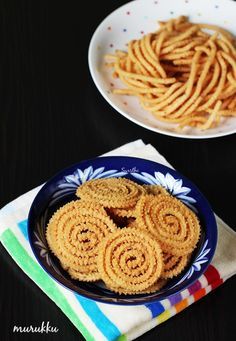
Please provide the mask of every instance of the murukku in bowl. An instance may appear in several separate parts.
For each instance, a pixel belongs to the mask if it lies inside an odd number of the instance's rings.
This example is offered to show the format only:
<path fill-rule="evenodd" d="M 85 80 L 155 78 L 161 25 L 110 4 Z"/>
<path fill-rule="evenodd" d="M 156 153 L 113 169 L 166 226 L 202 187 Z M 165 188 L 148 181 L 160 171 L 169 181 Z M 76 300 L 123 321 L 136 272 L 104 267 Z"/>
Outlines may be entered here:
<path fill-rule="evenodd" d="M 217 228 L 214 214 L 207 200 L 193 183 L 176 171 L 158 163 L 138 158 L 113 156 L 115 157 L 101 157 L 80 162 L 58 173 L 42 187 L 33 201 L 28 218 L 28 231 L 30 244 L 37 260 L 44 270 L 57 282 L 76 293 L 91 299 L 107 303 L 131 305 L 153 302 L 167 298 L 183 290 L 195 282 L 207 268 L 214 254 L 217 241 Z"/>

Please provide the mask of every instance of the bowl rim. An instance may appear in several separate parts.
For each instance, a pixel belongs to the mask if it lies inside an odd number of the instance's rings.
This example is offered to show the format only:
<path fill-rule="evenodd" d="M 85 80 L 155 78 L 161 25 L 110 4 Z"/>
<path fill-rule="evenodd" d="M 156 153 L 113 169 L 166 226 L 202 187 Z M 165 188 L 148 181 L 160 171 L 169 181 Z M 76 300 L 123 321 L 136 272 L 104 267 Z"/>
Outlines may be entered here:
<path fill-rule="evenodd" d="M 125 156 L 102 156 L 89 159 L 86 159 L 64 168 L 53 175 L 45 182 L 36 195 L 30 207 L 27 222 L 27 229 L 30 247 L 37 261 L 42 269 L 55 281 L 60 285 L 74 293 L 92 300 L 108 304 L 129 305 L 138 305 L 142 304 L 153 303 L 167 299 L 181 292 L 191 286 L 206 270 L 210 264 L 215 253 L 218 240 L 218 230 L 215 215 L 207 199 L 193 182 L 183 175 L 174 169 L 157 162 L 139 157 Z M 33 244 L 32 233 L 33 229 L 31 227 L 33 223 L 35 206 L 45 190 L 51 185 L 55 183 L 58 179 L 64 177 L 67 172 L 73 173 L 78 167 L 83 168 L 81 167 L 87 168 L 89 163 L 93 164 L 97 159 L 109 161 L 122 159 L 123 160 L 139 160 L 154 166 L 156 165 L 166 171 L 173 173 L 179 177 L 183 182 L 187 182 L 191 187 L 199 196 L 204 203 L 204 208 L 207 210 L 208 214 L 207 222 L 215 232 L 211 237 L 212 246 L 211 249 L 211 254 L 208 261 L 204 263 L 196 278 L 193 278 L 186 283 L 183 282 L 181 288 L 171 293 L 166 292 L 162 294 L 162 297 L 155 297 L 156 292 L 150 294 L 128 295 L 124 295 L 124 297 L 99 297 L 102 295 L 92 294 L 89 297 L 89 294 L 72 289 L 58 279 L 45 267 L 37 253 L 36 248 Z M 173 287 L 167 290 L 173 290 Z M 115 292 L 114 295 L 118 295 Z"/>

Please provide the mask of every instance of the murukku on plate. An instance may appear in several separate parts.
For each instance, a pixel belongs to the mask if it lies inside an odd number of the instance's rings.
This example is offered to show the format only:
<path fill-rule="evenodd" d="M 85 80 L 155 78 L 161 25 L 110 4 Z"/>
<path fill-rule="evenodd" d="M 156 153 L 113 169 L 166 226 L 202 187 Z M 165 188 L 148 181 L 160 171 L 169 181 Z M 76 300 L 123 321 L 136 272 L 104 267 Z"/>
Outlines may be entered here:
<path fill-rule="evenodd" d="M 171 196 L 161 195 L 156 197 L 152 195 L 143 195 L 136 206 L 137 219 L 136 220 L 138 228 L 148 231 L 150 233 L 160 242 L 163 252 L 169 253 L 177 256 L 181 256 L 191 253 L 196 246 L 200 236 L 200 225 L 197 217 L 193 211 L 192 211 L 179 200 Z"/>
<path fill-rule="evenodd" d="M 100 243 L 106 235 L 116 230 L 116 226 L 101 205 L 94 203 L 77 200 L 68 203 L 55 212 L 50 220 L 47 227 L 46 235 L 49 246 L 52 251 L 60 261 L 63 268 L 68 271 L 72 278 L 85 281 L 94 281 L 100 278 L 97 268 L 97 256 Z"/>
<path fill-rule="evenodd" d="M 119 229 L 105 238 L 100 247 L 98 257 L 98 269 L 101 277 L 107 286 L 107 287 L 116 292 L 121 293 L 138 293 L 146 290 L 156 283 L 161 274 L 163 267 L 162 251 L 158 242 L 146 233 L 130 228 L 122 228 L 124 229 Z"/>
<path fill-rule="evenodd" d="M 216 127 L 228 116 L 236 116 L 236 104 L 234 100 L 236 88 L 236 48 L 235 37 L 228 31 L 218 26 L 191 22 L 185 15 L 163 22 L 159 22 L 158 30 L 144 35 L 139 39 L 129 41 L 127 51 L 117 51 L 112 55 L 105 56 L 112 62 L 106 64 L 112 68 L 114 77 L 119 78 L 125 87 L 111 90 L 115 94 L 136 96 L 139 100 L 141 106 L 161 121 L 179 124 L 176 129 L 181 129 L 186 126 L 194 127 L 204 130 Z"/>

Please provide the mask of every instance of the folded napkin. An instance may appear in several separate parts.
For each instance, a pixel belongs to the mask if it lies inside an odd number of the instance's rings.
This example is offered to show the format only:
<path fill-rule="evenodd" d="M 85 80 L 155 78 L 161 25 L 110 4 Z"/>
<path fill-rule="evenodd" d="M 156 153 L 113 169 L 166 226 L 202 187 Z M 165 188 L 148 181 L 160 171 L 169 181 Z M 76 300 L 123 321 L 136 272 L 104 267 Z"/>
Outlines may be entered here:
<path fill-rule="evenodd" d="M 123 306 L 99 303 L 85 298 L 71 292 L 54 281 L 40 266 L 36 260 L 32 252 L 28 241 L 27 228 L 27 218 L 30 206 L 41 185 L 8 204 L 0 212 L 0 240 L 6 249 L 19 266 L 60 308 L 84 336 L 86 340 L 132 340 L 165 321 L 190 305 L 207 294 L 212 290 L 217 287 L 230 277 L 236 273 L 236 233 L 231 229 L 218 217 L 216 217 L 218 228 L 218 242 L 216 251 L 211 264 L 206 271 L 193 285 L 168 299 L 163 300 L 156 303 L 134 306 Z M 142 140 L 137 140 L 103 155 L 107 156 L 114 155 L 123 155 L 139 157 L 149 159 L 161 163 L 170 167 L 170 165 L 157 151 L 153 146 L 144 144 Z"/>

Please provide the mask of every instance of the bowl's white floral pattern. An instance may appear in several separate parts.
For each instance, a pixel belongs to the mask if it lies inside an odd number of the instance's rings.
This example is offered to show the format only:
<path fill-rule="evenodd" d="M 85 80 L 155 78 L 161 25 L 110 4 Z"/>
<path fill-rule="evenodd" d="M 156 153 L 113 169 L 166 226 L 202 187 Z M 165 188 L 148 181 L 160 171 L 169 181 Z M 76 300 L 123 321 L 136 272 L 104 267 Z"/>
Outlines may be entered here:
<path fill-rule="evenodd" d="M 171 194 L 175 197 L 179 199 L 187 205 L 191 207 L 193 210 L 194 206 L 192 204 L 196 203 L 195 199 L 188 195 L 190 193 L 191 189 L 187 187 L 183 186 L 183 182 L 182 179 L 176 179 L 169 173 L 164 174 L 160 172 L 154 172 L 154 175 L 144 172 L 139 173 L 141 174 L 134 172 L 136 173 L 131 173 L 133 177 L 145 183 L 155 185 L 159 185 L 163 187 Z"/>
<path fill-rule="evenodd" d="M 127 173 L 123 171 L 113 170 L 109 170 L 105 171 L 105 167 L 101 167 L 94 170 L 92 166 L 87 167 L 83 172 L 81 169 L 77 169 L 72 175 L 69 175 L 64 177 L 65 183 L 60 183 L 58 187 L 60 188 L 64 188 L 69 185 L 72 187 L 76 188 L 80 185 L 89 180 L 95 179 L 106 178 L 115 177 L 119 177 L 123 176 Z"/>
<path fill-rule="evenodd" d="M 211 249 L 209 248 L 207 248 L 208 243 L 208 239 L 207 239 L 202 247 L 201 251 L 197 257 L 194 261 L 187 273 L 181 278 L 179 282 L 175 284 L 175 286 L 181 283 L 186 279 L 192 278 L 191 277 L 195 271 L 197 272 L 201 270 L 201 268 L 202 264 L 206 263 L 208 260 L 207 254 L 209 253 Z"/>

